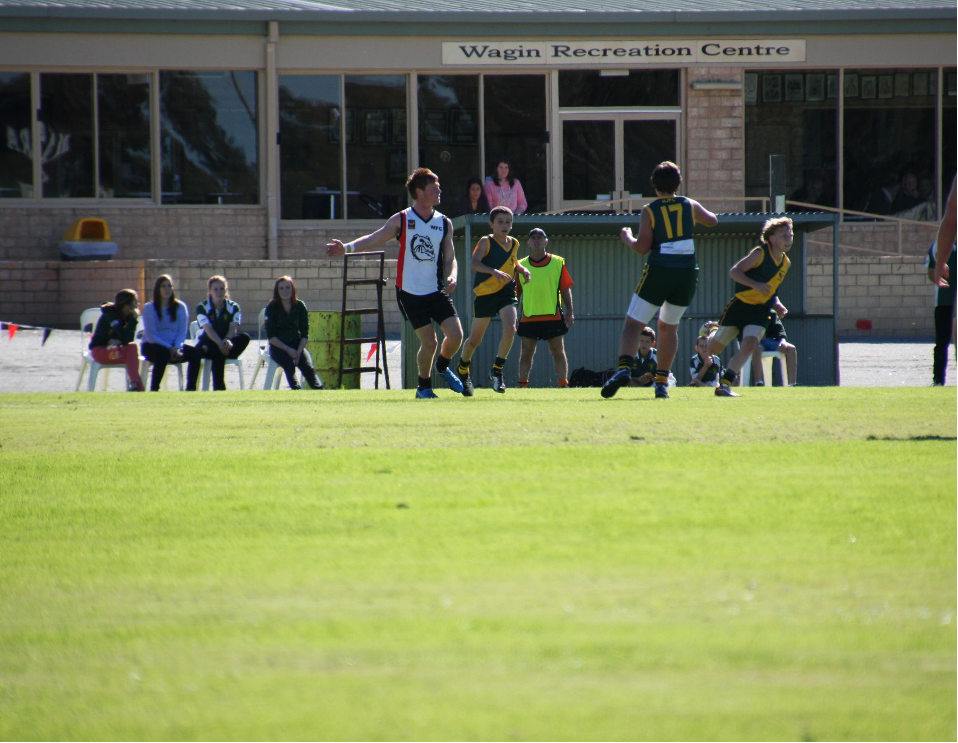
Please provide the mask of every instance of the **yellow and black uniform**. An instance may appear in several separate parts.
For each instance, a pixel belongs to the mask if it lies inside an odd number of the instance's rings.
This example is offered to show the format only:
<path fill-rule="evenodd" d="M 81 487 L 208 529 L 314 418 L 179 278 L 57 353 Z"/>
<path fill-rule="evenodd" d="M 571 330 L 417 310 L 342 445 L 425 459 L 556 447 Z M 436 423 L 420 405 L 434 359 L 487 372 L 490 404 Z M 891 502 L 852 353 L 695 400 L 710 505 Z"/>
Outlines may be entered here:
<path fill-rule="evenodd" d="M 474 278 L 474 316 L 478 318 L 493 317 L 504 307 L 517 304 L 515 277 L 519 242 L 515 237 L 507 236 L 507 246 L 502 246 L 491 233 L 487 239 L 485 252 L 480 261 L 483 265 L 506 273 L 511 278 L 504 280 L 490 274 L 476 272 Z"/>
<path fill-rule="evenodd" d="M 687 307 L 694 296 L 697 284 L 698 272 L 693 236 L 694 218 L 692 201 L 684 197 L 674 196 L 656 199 L 647 206 L 651 220 L 653 235 L 652 246 L 647 258 L 645 267 L 635 292 L 641 299 L 658 306 L 666 302 L 679 307 Z"/>
<path fill-rule="evenodd" d="M 790 267 L 790 259 L 783 253 L 778 263 L 773 259 L 769 245 L 760 245 L 762 256 L 760 264 L 744 272 L 746 276 L 756 282 L 769 284 L 770 292 L 762 293 L 741 283 L 736 283 L 736 294 L 726 307 L 719 324 L 724 327 L 734 327 L 742 329 L 749 325 L 759 326 L 763 328 L 767 327 L 769 310 L 775 298 L 777 291 Z"/>

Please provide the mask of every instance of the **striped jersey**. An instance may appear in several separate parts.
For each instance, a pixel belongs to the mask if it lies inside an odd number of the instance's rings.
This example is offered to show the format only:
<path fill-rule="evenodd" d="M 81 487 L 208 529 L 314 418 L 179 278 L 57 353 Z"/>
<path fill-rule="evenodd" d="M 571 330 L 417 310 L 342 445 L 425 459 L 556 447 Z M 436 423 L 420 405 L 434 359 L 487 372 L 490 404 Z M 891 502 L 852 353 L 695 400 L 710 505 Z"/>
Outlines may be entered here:
<path fill-rule="evenodd" d="M 442 213 L 434 210 L 431 219 L 425 220 L 411 207 L 402 211 L 402 224 L 398 239 L 400 246 L 397 268 L 396 288 L 410 294 L 421 296 L 435 293 L 443 288 L 443 275 L 442 243 L 450 223 Z"/>

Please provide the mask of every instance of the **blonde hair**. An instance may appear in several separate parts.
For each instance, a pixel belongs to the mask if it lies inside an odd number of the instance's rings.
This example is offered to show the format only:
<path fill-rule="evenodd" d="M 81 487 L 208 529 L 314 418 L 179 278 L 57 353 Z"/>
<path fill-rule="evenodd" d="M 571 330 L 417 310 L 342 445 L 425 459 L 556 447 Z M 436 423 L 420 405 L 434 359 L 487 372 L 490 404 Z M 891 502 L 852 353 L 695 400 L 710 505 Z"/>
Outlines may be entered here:
<path fill-rule="evenodd" d="M 229 288 L 227 279 L 221 275 L 213 275 L 208 280 L 208 296 L 211 296 L 211 290 L 213 282 L 220 282 L 224 284 L 225 292 L 225 298 L 230 298 Z"/>
<path fill-rule="evenodd" d="M 768 237 L 778 229 L 784 226 L 792 227 L 793 225 L 792 219 L 785 217 L 778 217 L 767 220 L 762 227 L 761 236 L 761 240 L 764 244 L 768 245 Z"/>

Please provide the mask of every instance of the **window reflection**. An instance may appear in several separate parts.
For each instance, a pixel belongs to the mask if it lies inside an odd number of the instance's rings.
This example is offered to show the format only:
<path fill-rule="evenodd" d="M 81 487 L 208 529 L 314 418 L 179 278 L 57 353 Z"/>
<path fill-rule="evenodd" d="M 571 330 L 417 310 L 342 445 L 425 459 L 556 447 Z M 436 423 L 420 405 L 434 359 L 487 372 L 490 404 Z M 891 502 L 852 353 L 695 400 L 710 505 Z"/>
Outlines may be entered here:
<path fill-rule="evenodd" d="M 341 219 L 343 215 L 341 147 L 342 126 L 339 76 L 280 75 L 279 80 L 281 194 L 281 215 L 283 219 Z"/>
<path fill-rule="evenodd" d="M 546 130 L 545 79 L 543 75 L 485 75 L 484 80 L 484 120 L 486 144 L 486 177 L 495 175 L 497 165 L 503 157 L 510 162 L 511 174 L 521 182 L 528 204 L 527 213 L 541 212 L 546 209 L 547 165 L 544 134 Z"/>
<path fill-rule="evenodd" d="M 383 76 L 345 76 L 346 114 L 344 124 L 347 170 L 347 217 L 351 219 L 367 219 L 388 216 L 405 207 L 407 200 L 404 184 L 408 174 L 406 147 L 406 77 L 401 75 Z"/>
<path fill-rule="evenodd" d="M 628 75 L 604 76 L 597 70 L 559 70 L 559 106 L 564 107 L 652 106 L 679 106 L 679 84 L 680 76 L 678 70 L 629 70 Z"/>
<path fill-rule="evenodd" d="M 99 195 L 106 198 L 121 197 L 150 198 L 151 194 L 151 174 L 149 76 L 145 74 L 97 74 L 97 87 L 99 164 Z"/>
<path fill-rule="evenodd" d="M 0 73 L 0 198 L 33 197 L 33 192 L 31 129 L 31 97 L 30 76 L 26 73 Z"/>
<path fill-rule="evenodd" d="M 745 196 L 769 196 L 769 155 L 785 155 L 787 184 L 785 195 L 789 200 L 830 207 L 836 205 L 838 70 L 787 71 L 767 70 L 744 73 L 745 123 Z"/>
<path fill-rule="evenodd" d="M 93 134 L 93 74 L 42 74 L 40 78 L 41 96 L 39 138 L 38 146 L 42 173 L 42 196 L 55 198 L 94 197 Z"/>
<path fill-rule="evenodd" d="M 923 195 L 919 187 L 922 181 L 933 185 L 935 169 L 935 101 L 938 83 L 936 70 L 850 70 L 845 72 L 844 101 L 845 130 L 844 155 L 844 202 L 847 209 L 920 220 L 935 220 L 935 189 Z"/>
<path fill-rule="evenodd" d="M 465 208 L 466 185 L 470 179 L 477 178 L 481 180 L 483 175 L 480 162 L 478 75 L 423 75 L 418 78 L 419 164 L 439 173 L 443 190 L 441 211 L 450 216 L 459 216 Z"/>
<path fill-rule="evenodd" d="M 253 204 L 259 201 L 257 134 L 258 128 L 258 107 L 255 71 L 205 72 L 165 71 L 160 73 L 160 88 L 163 203 L 198 204 Z"/>

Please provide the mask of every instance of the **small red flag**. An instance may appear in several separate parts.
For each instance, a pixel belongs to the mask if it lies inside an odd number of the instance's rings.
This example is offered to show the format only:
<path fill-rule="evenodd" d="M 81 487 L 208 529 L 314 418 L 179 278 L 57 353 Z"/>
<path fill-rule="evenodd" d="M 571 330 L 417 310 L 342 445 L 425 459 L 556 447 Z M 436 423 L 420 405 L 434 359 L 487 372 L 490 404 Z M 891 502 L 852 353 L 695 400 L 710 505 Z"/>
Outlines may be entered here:
<path fill-rule="evenodd" d="M 19 328 L 18 325 L 8 323 L 7 327 L 8 331 L 8 340 L 12 340 Z"/>
<path fill-rule="evenodd" d="M 366 362 L 368 363 L 369 361 L 373 356 L 376 351 L 378 344 L 372 344 L 366 358 Z"/>

